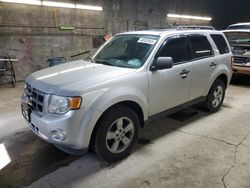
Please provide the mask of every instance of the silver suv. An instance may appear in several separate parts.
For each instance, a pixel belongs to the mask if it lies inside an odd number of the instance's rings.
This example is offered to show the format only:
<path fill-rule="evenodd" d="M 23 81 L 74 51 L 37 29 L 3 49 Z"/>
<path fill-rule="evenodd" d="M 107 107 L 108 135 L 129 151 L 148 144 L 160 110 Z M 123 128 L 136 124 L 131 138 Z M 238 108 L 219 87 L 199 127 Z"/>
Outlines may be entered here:
<path fill-rule="evenodd" d="M 129 32 L 116 35 L 99 48 L 95 54 L 84 60 L 79 60 L 39 71 L 32 74 L 26 79 L 24 91 L 21 102 L 22 113 L 34 133 L 43 139 L 53 144 L 60 149 L 71 154 L 82 154 L 92 147 L 100 157 L 107 161 L 116 161 L 128 156 L 137 141 L 140 128 L 144 127 L 152 119 L 164 116 L 194 104 L 202 102 L 209 112 L 216 112 L 222 105 L 226 90 L 232 75 L 231 66 L 232 54 L 224 34 L 218 31 L 206 30 L 157 30 L 155 31 L 143 31 Z"/>

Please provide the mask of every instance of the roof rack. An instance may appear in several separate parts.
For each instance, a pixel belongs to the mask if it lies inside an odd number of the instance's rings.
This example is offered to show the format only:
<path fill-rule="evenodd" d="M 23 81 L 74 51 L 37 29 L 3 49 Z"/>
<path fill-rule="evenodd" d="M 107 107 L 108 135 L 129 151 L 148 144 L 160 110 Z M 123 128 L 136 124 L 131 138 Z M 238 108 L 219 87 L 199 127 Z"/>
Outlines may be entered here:
<path fill-rule="evenodd" d="M 172 30 L 188 30 L 186 29 L 199 30 L 197 29 L 202 30 L 217 30 L 214 27 L 210 26 L 206 26 L 190 25 L 181 25 L 183 26 L 179 26 L 165 27 L 159 27 L 149 28 L 149 30 L 157 30 L 161 31 Z"/>
<path fill-rule="evenodd" d="M 153 27 L 151 28 L 147 28 L 150 30 L 172 30 L 176 28 L 171 27 Z"/>
<path fill-rule="evenodd" d="M 185 25 L 183 26 L 177 26 L 176 29 L 177 30 L 194 29 L 195 31 L 195 29 L 210 30 L 215 30 L 215 28 L 211 26 L 204 26 L 190 25 Z"/>

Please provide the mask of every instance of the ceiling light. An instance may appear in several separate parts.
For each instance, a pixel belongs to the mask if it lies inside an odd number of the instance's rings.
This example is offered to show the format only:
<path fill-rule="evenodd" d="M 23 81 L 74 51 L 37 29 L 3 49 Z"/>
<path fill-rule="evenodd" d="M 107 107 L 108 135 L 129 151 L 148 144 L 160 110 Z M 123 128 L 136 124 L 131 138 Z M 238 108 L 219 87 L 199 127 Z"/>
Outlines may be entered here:
<path fill-rule="evenodd" d="M 172 14 L 168 14 L 167 17 L 175 18 L 188 19 L 202 20 L 205 21 L 210 21 L 213 19 L 210 17 L 206 17 L 198 16 L 184 15 Z"/>
<path fill-rule="evenodd" d="M 17 3 L 25 4 L 36 5 L 40 5 L 53 7 L 70 8 L 82 9 L 89 10 L 101 11 L 104 9 L 100 6 L 85 5 L 81 4 L 68 3 L 60 2 L 51 1 L 33 0 L 0 0 L 0 2 Z"/>
<path fill-rule="evenodd" d="M 41 5 L 41 1 L 39 0 L 0 0 L 0 2 L 16 3 L 24 4 L 37 5 Z"/>
<path fill-rule="evenodd" d="M 42 5 L 47 6 L 55 7 L 68 8 L 75 8 L 75 4 L 71 3 L 64 3 L 60 2 L 46 1 L 42 1 Z"/>
<path fill-rule="evenodd" d="M 80 4 L 76 4 L 76 8 L 79 9 L 94 10 L 98 11 L 102 11 L 104 9 L 102 7 L 98 6 L 84 5 Z"/>

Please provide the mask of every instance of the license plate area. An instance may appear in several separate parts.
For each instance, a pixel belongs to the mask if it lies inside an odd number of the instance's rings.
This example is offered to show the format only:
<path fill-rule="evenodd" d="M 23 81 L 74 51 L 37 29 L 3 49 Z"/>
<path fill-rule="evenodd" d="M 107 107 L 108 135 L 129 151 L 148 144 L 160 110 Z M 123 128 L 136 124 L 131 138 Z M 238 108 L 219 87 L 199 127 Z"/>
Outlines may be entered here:
<path fill-rule="evenodd" d="M 31 107 L 27 104 L 23 103 L 22 105 L 21 103 L 21 109 L 23 117 L 30 123 L 31 121 L 31 117 L 30 119 L 31 115 Z"/>

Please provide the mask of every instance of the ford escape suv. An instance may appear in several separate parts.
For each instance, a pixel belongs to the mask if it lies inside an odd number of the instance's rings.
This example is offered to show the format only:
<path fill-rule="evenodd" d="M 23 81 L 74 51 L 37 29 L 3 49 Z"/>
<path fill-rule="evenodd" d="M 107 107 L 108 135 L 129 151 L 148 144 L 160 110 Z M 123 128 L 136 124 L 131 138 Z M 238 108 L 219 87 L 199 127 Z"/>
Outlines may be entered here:
<path fill-rule="evenodd" d="M 79 60 L 42 70 L 32 74 L 25 80 L 24 92 L 21 98 L 21 105 L 22 113 L 33 132 L 41 138 L 53 144 L 60 149 L 71 154 L 82 154 L 92 147 L 100 157 L 107 161 L 116 161 L 128 156 L 137 141 L 140 128 L 153 119 L 164 116 L 191 105 L 202 102 L 209 112 L 216 112 L 221 107 L 232 73 L 231 68 L 232 54 L 224 34 L 218 31 L 208 30 L 158 30 L 154 31 L 143 31 L 129 32 L 115 35 L 86 60 Z"/>

